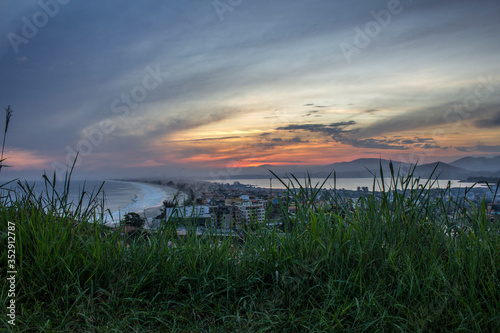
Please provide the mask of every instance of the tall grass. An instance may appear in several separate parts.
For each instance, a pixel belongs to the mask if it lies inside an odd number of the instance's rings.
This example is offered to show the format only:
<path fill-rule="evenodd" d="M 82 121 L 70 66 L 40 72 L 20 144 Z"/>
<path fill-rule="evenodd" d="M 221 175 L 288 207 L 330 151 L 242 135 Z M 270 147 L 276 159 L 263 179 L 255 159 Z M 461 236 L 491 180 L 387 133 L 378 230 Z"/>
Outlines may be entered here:
<path fill-rule="evenodd" d="M 284 184 L 288 187 L 280 203 L 285 225 L 285 232 L 258 225 L 244 231 L 244 239 L 200 236 L 193 233 L 181 239 L 168 221 L 155 233 L 143 238 L 126 237 L 110 231 L 96 212 L 98 200 L 83 208 L 83 199 L 73 207 L 67 202 L 69 187 L 65 186 L 60 194 L 55 189 L 55 178 L 44 177 L 47 189 L 41 198 L 23 184 L 20 194 L 0 203 L 1 243 L 5 248 L 7 220 L 16 223 L 18 314 L 16 327 L 10 327 L 5 316 L 0 317 L 3 327 L 19 332 L 34 331 L 181 332 L 330 331 L 493 331 L 500 327 L 500 238 L 498 221 L 490 221 L 484 202 L 478 206 L 450 196 L 450 188 L 434 196 L 432 180 L 423 183 L 411 173 L 402 175 L 391 167 L 392 182 L 380 185 L 382 191 L 374 191 L 351 203 L 334 192 L 325 197 L 321 184 L 312 184 L 309 177 L 303 185 L 294 177 Z M 6 289 L 1 288 L 1 308 L 6 308 Z M 297 207 L 295 215 L 287 213 L 290 205 Z M 0 266 L 1 277 L 5 279 L 6 267 Z M 2 251 L 1 263 L 6 261 L 6 253 Z"/>

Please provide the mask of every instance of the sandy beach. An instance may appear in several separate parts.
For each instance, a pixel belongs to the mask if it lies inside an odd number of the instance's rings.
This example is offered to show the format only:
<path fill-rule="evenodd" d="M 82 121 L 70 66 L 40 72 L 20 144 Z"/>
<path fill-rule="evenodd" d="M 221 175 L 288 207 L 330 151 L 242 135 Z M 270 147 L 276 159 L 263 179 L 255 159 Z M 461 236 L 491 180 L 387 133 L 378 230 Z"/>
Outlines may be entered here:
<path fill-rule="evenodd" d="M 163 190 L 167 194 L 164 198 L 164 200 L 173 200 L 176 195 L 178 195 L 178 200 L 181 205 L 187 197 L 187 194 L 181 192 L 177 189 L 163 185 L 153 184 L 145 182 L 135 182 L 135 183 L 149 186 L 157 188 Z M 154 205 L 143 208 L 142 210 L 134 211 L 139 214 L 143 217 L 146 218 L 147 222 L 151 222 L 151 220 L 160 214 L 160 210 L 162 206 L 162 202 L 157 205 Z"/>
<path fill-rule="evenodd" d="M 181 193 L 175 188 L 146 182 L 132 181 L 127 181 L 128 183 L 136 185 L 138 187 L 136 195 L 136 200 L 132 203 L 118 211 L 114 211 L 112 214 L 113 218 L 107 221 L 108 224 L 118 224 L 120 220 L 128 213 L 133 212 L 138 214 L 147 220 L 146 226 L 151 223 L 154 218 L 160 214 L 160 209 L 163 205 L 163 201 L 167 200 L 172 201 L 177 194 L 179 203 L 182 204 L 187 196 L 185 193 Z"/>

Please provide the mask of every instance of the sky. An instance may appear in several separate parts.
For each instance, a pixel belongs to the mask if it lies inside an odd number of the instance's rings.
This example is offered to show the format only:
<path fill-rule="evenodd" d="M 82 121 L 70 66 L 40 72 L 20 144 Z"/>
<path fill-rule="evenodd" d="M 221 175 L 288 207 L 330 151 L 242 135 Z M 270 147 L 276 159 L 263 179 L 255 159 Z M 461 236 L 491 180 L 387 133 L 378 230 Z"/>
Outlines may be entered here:
<path fill-rule="evenodd" d="M 450 162 L 464 156 L 500 156 L 500 1 L 337 0 L 267 1 L 262 0 L 122 1 L 109 0 L 95 1 L 57 0 L 26 1 L 2 0 L 0 8 L 0 107 L 14 109 L 5 144 L 3 178 L 19 174 L 27 177 L 56 170 L 60 175 L 72 164 L 78 151 L 76 172 L 88 178 L 162 176 L 216 172 L 260 165 L 324 165 L 361 158 L 384 158 L 422 164 L 437 161 Z"/>

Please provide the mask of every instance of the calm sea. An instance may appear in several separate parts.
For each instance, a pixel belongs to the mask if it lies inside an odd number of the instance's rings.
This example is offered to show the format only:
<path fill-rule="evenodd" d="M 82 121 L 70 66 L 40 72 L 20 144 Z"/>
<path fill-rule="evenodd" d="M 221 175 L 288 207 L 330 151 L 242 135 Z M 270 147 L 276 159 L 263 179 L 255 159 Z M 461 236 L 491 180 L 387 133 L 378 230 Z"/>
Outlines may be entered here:
<path fill-rule="evenodd" d="M 328 179 L 323 188 L 328 189 L 334 189 L 332 188 L 351 190 L 355 191 L 359 187 L 368 187 L 371 192 L 374 184 L 372 178 L 337 178 L 335 184 L 333 179 Z M 270 178 L 260 179 L 231 179 L 225 183 L 233 184 L 235 181 L 245 185 L 251 185 L 257 187 L 268 189 L 271 185 L 275 189 L 284 189 L 285 187 L 278 179 L 272 179 L 270 185 Z M 432 188 L 446 188 L 449 181 L 452 188 L 457 187 L 465 188 L 466 187 L 470 187 L 475 183 L 467 182 L 461 182 L 458 180 L 439 180 L 434 184 Z M 325 180 L 324 178 L 311 178 L 311 182 L 313 186 L 322 184 Z M 381 184 L 380 179 L 375 185 L 375 190 L 378 191 Z M 390 185 L 391 179 L 386 177 L 385 182 L 386 186 Z M 205 181 L 216 183 L 221 183 L 221 180 L 207 180 Z M 305 185 L 304 179 L 298 178 L 302 185 Z M 421 179 L 419 184 L 425 184 L 426 179 Z M 282 180 L 288 185 L 290 183 L 285 179 Z M 294 181 L 295 186 L 297 186 L 296 182 Z"/>
<path fill-rule="evenodd" d="M 100 199 L 104 198 L 105 202 L 105 209 L 112 212 L 112 219 L 108 216 L 106 222 L 117 221 L 128 212 L 141 212 L 146 208 L 160 206 L 164 200 L 172 200 L 172 195 L 163 188 L 141 183 L 118 181 L 105 181 L 101 192 L 99 196 Z M 104 181 L 72 181 L 70 185 L 69 196 L 69 200 L 72 202 L 78 201 L 84 188 L 87 192 L 97 191 Z M 46 184 L 42 181 L 27 182 L 35 188 L 35 193 L 40 193 L 44 191 Z M 56 188 L 59 193 L 62 189 L 62 184 L 58 184 Z M 15 190 L 16 186 L 10 186 Z"/>

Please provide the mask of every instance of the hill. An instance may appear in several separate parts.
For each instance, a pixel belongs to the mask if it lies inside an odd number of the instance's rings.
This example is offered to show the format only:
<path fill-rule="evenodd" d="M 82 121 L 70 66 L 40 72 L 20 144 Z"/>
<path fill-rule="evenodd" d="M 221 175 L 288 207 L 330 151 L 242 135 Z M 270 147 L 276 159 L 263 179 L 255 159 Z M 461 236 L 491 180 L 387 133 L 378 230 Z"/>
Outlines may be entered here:
<path fill-rule="evenodd" d="M 440 162 L 436 162 L 434 163 L 426 164 L 421 166 L 417 166 L 415 172 L 415 176 L 423 178 L 429 178 L 433 170 L 435 169 L 434 173 L 434 177 L 439 176 L 440 179 L 463 179 L 469 177 L 475 173 L 473 171 L 451 165 L 446 163 Z"/>
<path fill-rule="evenodd" d="M 489 158 L 487 157 L 465 157 L 457 160 L 449 164 L 452 166 L 470 170 L 475 171 L 498 173 L 498 168 L 500 165 L 500 156 L 499 156 Z"/>
<path fill-rule="evenodd" d="M 338 178 L 370 178 L 374 175 L 380 176 L 380 166 L 385 176 L 390 176 L 390 171 L 389 164 L 391 161 L 386 159 L 370 158 L 364 158 L 346 162 L 341 162 L 328 165 L 291 165 L 279 166 L 267 164 L 256 167 L 251 167 L 236 169 L 225 169 L 222 173 L 232 179 L 242 178 L 245 179 L 270 177 L 269 169 L 280 177 L 292 174 L 298 177 L 303 177 L 309 174 L 312 177 L 323 178 L 334 172 Z M 421 165 L 417 165 L 414 175 L 418 177 L 427 178 L 435 167 L 439 163 L 435 173 L 443 179 L 465 179 L 471 177 L 475 177 L 486 176 L 491 177 L 500 175 L 498 168 L 500 164 L 500 156 L 491 158 L 479 157 L 465 157 L 457 160 L 451 163 L 438 162 Z M 413 166 L 412 164 L 398 161 L 392 161 L 394 170 L 403 174 L 407 173 Z"/>

